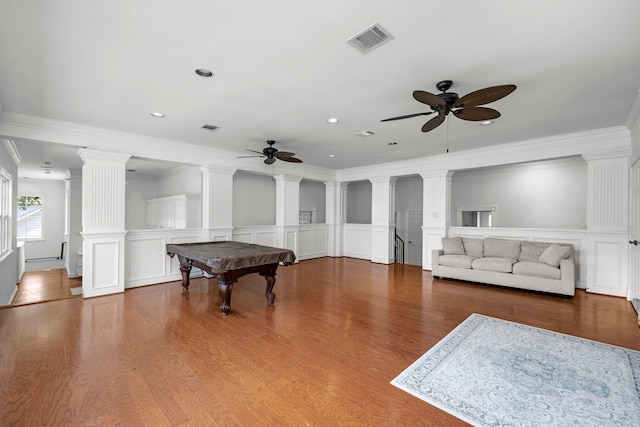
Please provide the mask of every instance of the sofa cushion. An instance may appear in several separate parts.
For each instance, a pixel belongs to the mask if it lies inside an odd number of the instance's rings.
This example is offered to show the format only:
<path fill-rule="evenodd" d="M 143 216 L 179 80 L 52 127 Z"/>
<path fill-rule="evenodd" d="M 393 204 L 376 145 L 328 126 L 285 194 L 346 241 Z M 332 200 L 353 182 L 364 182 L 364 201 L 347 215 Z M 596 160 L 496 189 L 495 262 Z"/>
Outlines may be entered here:
<path fill-rule="evenodd" d="M 460 237 L 454 237 L 452 238 L 442 238 L 442 243 L 445 256 L 446 255 L 465 255 L 465 252 L 462 240 Z"/>
<path fill-rule="evenodd" d="M 492 258 L 509 258 L 514 260 L 514 263 L 517 260 L 520 254 L 520 241 L 514 240 L 491 238 L 486 238 L 484 241 L 484 256 Z"/>
<path fill-rule="evenodd" d="M 539 256 L 539 261 L 554 267 L 558 267 L 561 260 L 569 256 L 573 251 L 572 246 L 568 245 L 564 245 L 552 244 Z"/>
<path fill-rule="evenodd" d="M 520 261 L 513 265 L 513 275 L 520 275 L 542 277 L 552 279 L 561 279 L 561 272 L 559 268 L 550 266 L 550 265 L 544 263 L 532 261 Z"/>
<path fill-rule="evenodd" d="M 550 243 L 543 242 L 521 241 L 521 248 L 518 260 L 522 261 L 531 261 L 538 262 L 541 254 L 552 244 Z"/>
<path fill-rule="evenodd" d="M 466 238 L 462 238 L 464 248 L 466 255 L 473 257 L 480 258 L 484 256 L 484 239 Z"/>
<path fill-rule="evenodd" d="M 513 264 L 516 261 L 511 258 L 493 257 L 486 257 L 482 258 L 476 259 L 472 261 L 472 268 L 478 270 L 485 270 L 499 272 L 511 273 Z"/>
<path fill-rule="evenodd" d="M 438 264 L 442 266 L 456 267 L 461 268 L 465 268 L 470 269 L 472 265 L 472 262 L 475 258 L 465 255 L 441 255 L 438 259 Z"/>

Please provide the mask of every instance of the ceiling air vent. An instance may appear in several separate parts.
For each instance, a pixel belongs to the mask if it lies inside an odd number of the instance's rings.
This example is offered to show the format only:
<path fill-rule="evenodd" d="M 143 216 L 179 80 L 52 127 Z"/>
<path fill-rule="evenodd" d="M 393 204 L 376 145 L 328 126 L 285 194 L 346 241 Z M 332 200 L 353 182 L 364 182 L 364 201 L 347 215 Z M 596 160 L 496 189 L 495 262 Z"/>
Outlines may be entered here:
<path fill-rule="evenodd" d="M 364 54 L 375 48 L 393 39 L 394 37 L 378 23 L 377 23 L 367 28 L 351 38 L 346 41 Z"/>
<path fill-rule="evenodd" d="M 219 128 L 218 126 L 207 124 L 205 124 L 201 126 L 202 129 L 211 130 L 209 131 L 214 131 L 218 129 Z"/>
<path fill-rule="evenodd" d="M 374 132 L 373 132 L 369 130 L 362 130 L 364 131 L 356 132 L 355 135 L 362 137 L 366 137 L 374 135 Z"/>

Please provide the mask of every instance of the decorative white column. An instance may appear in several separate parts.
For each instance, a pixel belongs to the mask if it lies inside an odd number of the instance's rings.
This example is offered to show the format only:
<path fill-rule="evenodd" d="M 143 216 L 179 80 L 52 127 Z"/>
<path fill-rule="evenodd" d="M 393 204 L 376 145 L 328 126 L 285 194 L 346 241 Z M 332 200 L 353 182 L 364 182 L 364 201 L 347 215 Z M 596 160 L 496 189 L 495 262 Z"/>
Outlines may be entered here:
<path fill-rule="evenodd" d="M 124 291 L 125 280 L 124 276 L 125 268 L 125 183 L 126 163 L 131 155 L 85 149 L 80 148 L 79 155 L 84 162 L 82 170 L 82 225 L 83 247 L 83 298 L 116 293 Z"/>
<path fill-rule="evenodd" d="M 587 266 L 586 289 L 590 292 L 621 296 L 627 296 L 628 284 L 629 182 L 629 167 L 630 149 L 620 152 L 582 154 L 587 162 L 588 183 L 587 188 L 587 235 L 584 247 L 587 252 Z"/>
<path fill-rule="evenodd" d="M 78 169 L 69 169 L 66 174 L 65 180 L 66 230 L 66 239 L 67 245 L 66 250 L 65 265 L 68 277 L 73 278 L 82 276 L 82 247 L 83 243 L 81 234 L 82 230 L 82 170 Z"/>
<path fill-rule="evenodd" d="M 423 269 L 431 270 L 431 251 L 442 247 L 442 238 L 446 237 L 450 222 L 451 178 L 455 171 L 443 170 L 438 171 L 430 171 L 419 174 L 423 177 L 423 242 L 422 265 Z"/>
<path fill-rule="evenodd" d="M 276 224 L 277 234 L 276 239 L 278 247 L 289 249 L 297 253 L 299 225 L 299 187 L 302 177 L 291 175 L 275 175 L 276 185 Z"/>
<path fill-rule="evenodd" d="M 332 182 L 325 182 L 326 190 L 326 210 L 325 214 L 328 237 L 327 243 L 328 251 L 328 256 L 337 257 L 343 256 L 343 225 L 346 220 L 346 198 L 347 184 L 340 182 L 330 181 Z"/>
<path fill-rule="evenodd" d="M 202 227 L 207 233 L 206 241 L 223 241 L 232 240 L 233 224 L 233 175 L 237 169 L 232 167 L 227 167 L 207 165 L 201 167 L 202 175 Z"/>
<path fill-rule="evenodd" d="M 394 220 L 393 215 L 395 203 L 395 183 L 397 178 L 387 176 L 370 179 L 372 186 L 372 214 L 371 219 L 372 223 L 371 248 L 371 261 L 376 263 L 389 264 L 394 263 L 394 234 L 393 236 Z"/>

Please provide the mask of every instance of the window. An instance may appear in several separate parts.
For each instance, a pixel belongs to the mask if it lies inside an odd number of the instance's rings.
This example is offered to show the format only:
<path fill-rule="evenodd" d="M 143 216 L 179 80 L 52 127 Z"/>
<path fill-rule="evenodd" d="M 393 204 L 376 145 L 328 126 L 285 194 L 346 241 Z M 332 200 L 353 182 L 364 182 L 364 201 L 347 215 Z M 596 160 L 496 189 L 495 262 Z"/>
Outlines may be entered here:
<path fill-rule="evenodd" d="M 38 240 L 43 239 L 43 232 L 42 228 L 43 220 L 43 210 L 44 204 L 42 196 L 22 195 L 18 197 L 17 231 L 17 239 L 22 240 Z"/>
<path fill-rule="evenodd" d="M 12 203 L 13 199 L 11 192 L 12 192 L 12 179 L 10 174 L 4 169 L 0 167 L 0 256 L 6 254 L 11 248 L 11 227 L 12 223 L 11 218 Z"/>

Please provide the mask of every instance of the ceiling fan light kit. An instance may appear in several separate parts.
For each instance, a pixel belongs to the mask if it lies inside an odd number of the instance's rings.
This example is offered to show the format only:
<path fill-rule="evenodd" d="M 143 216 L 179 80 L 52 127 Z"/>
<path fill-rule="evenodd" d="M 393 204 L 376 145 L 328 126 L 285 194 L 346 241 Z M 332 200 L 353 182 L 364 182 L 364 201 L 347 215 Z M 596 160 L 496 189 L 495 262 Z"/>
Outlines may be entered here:
<path fill-rule="evenodd" d="M 461 97 L 456 93 L 448 91 L 454 83 L 450 80 L 442 80 L 435 85 L 442 92 L 436 95 L 419 89 L 413 92 L 414 99 L 429 106 L 432 111 L 418 113 L 394 117 L 381 120 L 381 122 L 398 120 L 437 113 L 437 116 L 426 122 L 422 127 L 422 132 L 429 132 L 443 123 L 451 111 L 454 116 L 464 120 L 483 122 L 496 119 L 502 115 L 497 110 L 480 106 L 494 102 L 510 94 L 516 89 L 516 85 L 510 84 L 490 87 L 478 90 Z"/>

